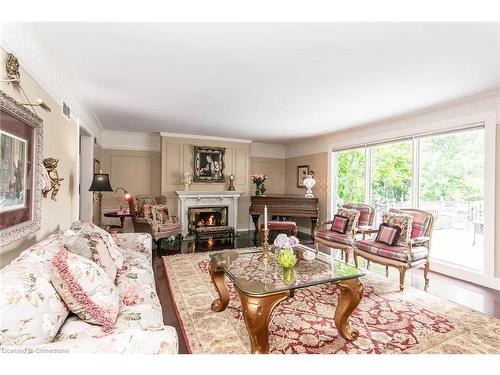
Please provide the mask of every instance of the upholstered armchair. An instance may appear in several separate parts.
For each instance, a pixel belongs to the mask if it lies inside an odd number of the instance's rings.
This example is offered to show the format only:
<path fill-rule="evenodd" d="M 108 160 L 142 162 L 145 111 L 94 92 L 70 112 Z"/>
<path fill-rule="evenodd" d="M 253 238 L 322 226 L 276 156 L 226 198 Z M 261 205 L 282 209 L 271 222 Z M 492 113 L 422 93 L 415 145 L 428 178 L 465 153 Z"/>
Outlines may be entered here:
<path fill-rule="evenodd" d="M 147 195 L 140 195 L 136 196 L 132 196 L 129 202 L 130 211 L 137 213 L 133 217 L 133 223 L 135 232 L 142 233 L 147 233 L 151 234 L 156 246 L 162 238 L 168 238 L 172 236 L 176 236 L 178 240 L 182 240 L 182 230 L 181 225 L 175 216 L 169 215 L 166 205 L 167 200 L 165 196 L 160 196 L 156 197 Z"/>
<path fill-rule="evenodd" d="M 412 217 L 411 232 L 409 240 L 404 245 L 400 244 L 396 244 L 391 246 L 373 239 L 357 240 L 354 247 L 354 255 L 355 265 L 358 265 L 357 257 L 359 256 L 369 261 L 387 266 L 386 267 L 386 276 L 389 266 L 398 268 L 400 276 L 400 291 L 404 291 L 404 286 L 405 274 L 407 270 L 413 268 L 424 267 L 424 273 L 425 285 L 427 288 L 429 281 L 428 274 L 430 265 L 429 258 L 434 221 L 433 215 L 425 211 L 414 209 L 391 209 L 389 212 L 406 214 Z"/>
<path fill-rule="evenodd" d="M 342 251 L 344 260 L 347 264 L 349 260 L 349 255 L 353 251 L 356 238 L 363 239 L 368 235 L 377 231 L 372 227 L 375 215 L 375 210 L 371 205 L 352 203 L 347 203 L 342 206 L 342 209 L 359 211 L 355 218 L 353 218 L 354 224 L 345 234 L 336 232 L 330 229 L 334 221 L 328 221 L 320 223 L 317 230 L 315 232 L 315 238 L 314 242 L 316 251 L 318 253 L 320 244 L 324 245 L 331 248 L 337 249 Z"/>

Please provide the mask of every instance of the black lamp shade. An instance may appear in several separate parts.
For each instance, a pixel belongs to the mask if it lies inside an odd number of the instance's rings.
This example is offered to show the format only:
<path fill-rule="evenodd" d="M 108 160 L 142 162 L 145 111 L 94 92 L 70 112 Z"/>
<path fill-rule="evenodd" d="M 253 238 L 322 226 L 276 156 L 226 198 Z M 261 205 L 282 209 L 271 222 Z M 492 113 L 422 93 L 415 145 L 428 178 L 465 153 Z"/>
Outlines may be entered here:
<path fill-rule="evenodd" d="M 109 178 L 109 174 L 95 173 L 93 177 L 93 180 L 91 186 L 90 185 L 89 191 L 95 191 L 99 192 L 106 191 L 113 191 L 113 190 L 110 184 Z"/>

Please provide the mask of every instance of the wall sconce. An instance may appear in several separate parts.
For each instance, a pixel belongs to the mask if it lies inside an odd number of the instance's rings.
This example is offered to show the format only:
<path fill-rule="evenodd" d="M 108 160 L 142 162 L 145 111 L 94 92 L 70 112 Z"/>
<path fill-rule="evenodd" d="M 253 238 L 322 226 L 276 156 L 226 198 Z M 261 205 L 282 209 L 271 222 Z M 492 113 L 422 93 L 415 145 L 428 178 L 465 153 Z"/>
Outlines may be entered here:
<path fill-rule="evenodd" d="M 34 103 L 20 103 L 21 105 L 35 107 L 33 106 L 38 106 L 48 112 L 51 112 L 51 108 L 40 98 L 36 98 L 36 102 Z"/>
<path fill-rule="evenodd" d="M 1 80 L 1 82 L 7 82 L 12 84 L 15 89 L 19 91 L 21 89 L 20 82 L 19 63 L 17 58 L 13 54 L 9 53 L 6 58 L 5 63 L 5 67 L 7 78 Z"/>

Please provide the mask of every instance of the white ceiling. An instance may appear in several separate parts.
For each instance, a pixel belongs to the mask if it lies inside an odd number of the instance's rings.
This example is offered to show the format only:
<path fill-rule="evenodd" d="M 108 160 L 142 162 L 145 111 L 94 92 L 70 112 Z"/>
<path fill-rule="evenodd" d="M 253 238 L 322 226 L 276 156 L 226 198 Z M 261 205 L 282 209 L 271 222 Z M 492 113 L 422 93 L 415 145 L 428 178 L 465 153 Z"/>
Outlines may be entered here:
<path fill-rule="evenodd" d="M 407 113 L 441 103 L 480 93 L 500 86 L 500 24 L 450 23 L 371 23 L 291 24 L 212 24 L 56 23 L 45 23 L 37 25 L 48 46 L 78 85 L 91 108 L 106 129 L 148 132 L 170 132 L 229 137 L 284 143 L 303 137 L 318 135 Z"/>

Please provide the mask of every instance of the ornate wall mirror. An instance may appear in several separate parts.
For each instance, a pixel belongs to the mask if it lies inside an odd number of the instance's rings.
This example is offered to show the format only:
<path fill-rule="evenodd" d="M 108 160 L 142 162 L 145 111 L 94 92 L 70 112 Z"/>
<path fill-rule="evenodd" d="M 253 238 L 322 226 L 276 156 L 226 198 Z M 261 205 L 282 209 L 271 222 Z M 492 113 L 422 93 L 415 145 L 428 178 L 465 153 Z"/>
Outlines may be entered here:
<path fill-rule="evenodd" d="M 0 90 L 0 211 L 0 246 L 4 246 L 12 242 L 22 238 L 40 229 L 41 222 L 42 172 L 43 134 L 43 122 L 37 115 Z"/>

